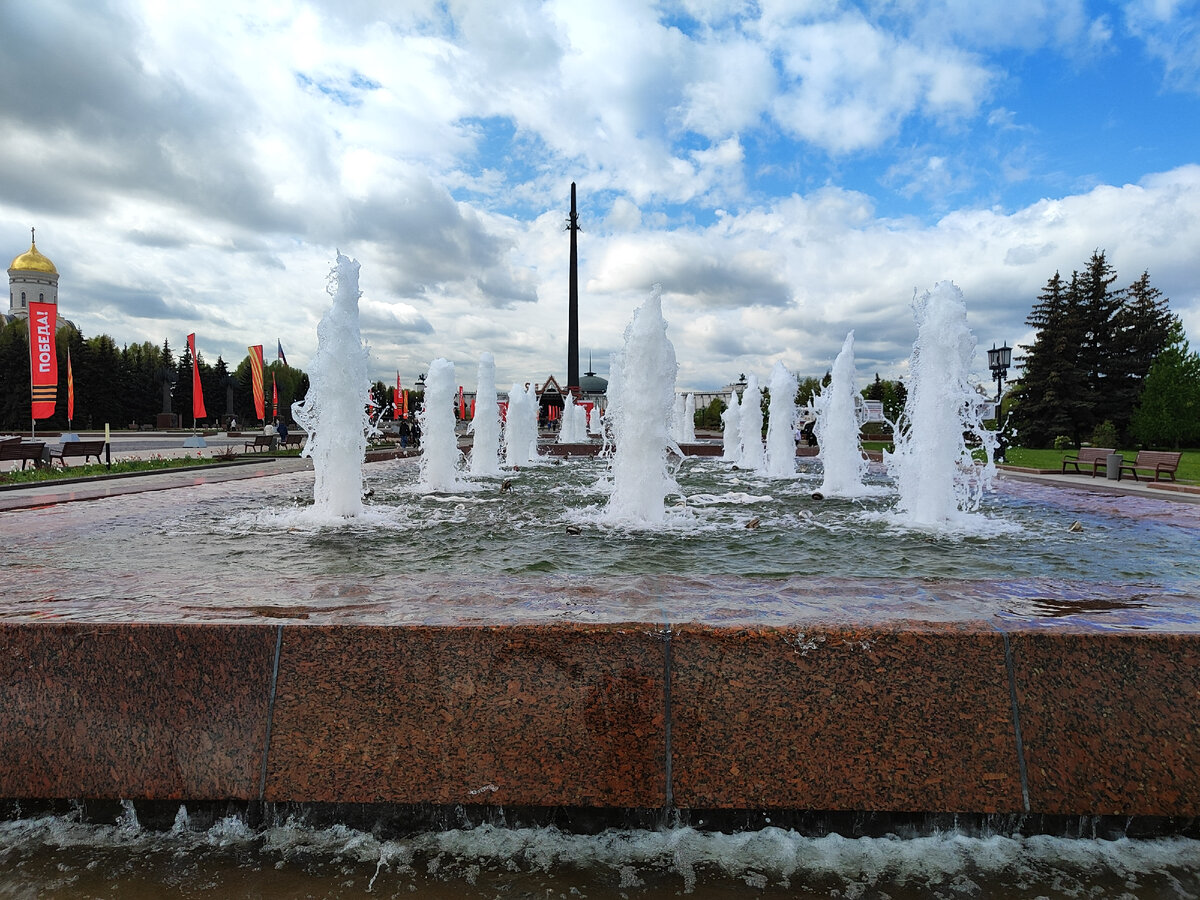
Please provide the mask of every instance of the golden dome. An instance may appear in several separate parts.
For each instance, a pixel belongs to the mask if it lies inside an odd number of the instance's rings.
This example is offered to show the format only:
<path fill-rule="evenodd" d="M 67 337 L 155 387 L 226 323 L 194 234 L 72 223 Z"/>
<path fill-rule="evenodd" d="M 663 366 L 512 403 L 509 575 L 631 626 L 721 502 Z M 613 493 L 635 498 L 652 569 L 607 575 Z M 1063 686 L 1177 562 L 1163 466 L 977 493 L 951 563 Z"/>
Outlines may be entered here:
<path fill-rule="evenodd" d="M 50 260 L 38 251 L 35 240 L 31 240 L 31 245 L 30 249 L 14 258 L 9 268 L 17 270 L 34 271 L 57 274 L 57 269 Z"/>

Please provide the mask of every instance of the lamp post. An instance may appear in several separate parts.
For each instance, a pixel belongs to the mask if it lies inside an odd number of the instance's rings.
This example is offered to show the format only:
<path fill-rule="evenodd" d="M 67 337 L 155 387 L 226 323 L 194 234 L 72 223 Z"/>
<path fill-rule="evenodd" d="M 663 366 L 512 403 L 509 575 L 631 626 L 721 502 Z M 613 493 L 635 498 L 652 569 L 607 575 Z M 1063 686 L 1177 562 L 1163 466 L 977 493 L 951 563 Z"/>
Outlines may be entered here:
<path fill-rule="evenodd" d="M 995 401 L 995 419 L 998 426 L 1001 415 L 1001 401 L 1003 385 L 1007 371 L 1011 364 L 1012 349 L 1006 343 L 998 349 L 993 342 L 993 348 L 987 351 L 989 368 L 996 382 L 997 390 Z"/>

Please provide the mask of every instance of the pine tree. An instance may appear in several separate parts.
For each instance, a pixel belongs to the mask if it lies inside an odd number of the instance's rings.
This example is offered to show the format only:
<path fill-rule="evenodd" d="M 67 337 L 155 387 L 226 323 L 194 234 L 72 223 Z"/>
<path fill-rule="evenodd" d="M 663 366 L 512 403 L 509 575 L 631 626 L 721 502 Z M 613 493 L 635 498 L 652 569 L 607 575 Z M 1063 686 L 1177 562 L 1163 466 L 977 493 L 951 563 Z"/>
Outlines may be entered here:
<path fill-rule="evenodd" d="M 1182 325 L 1176 320 L 1167 346 L 1158 354 L 1145 378 L 1139 404 L 1132 417 L 1131 428 L 1134 437 L 1141 443 L 1178 449 L 1200 443 L 1200 354 L 1190 351 Z"/>
<path fill-rule="evenodd" d="M 1013 391 L 1012 423 L 1019 441 L 1026 446 L 1050 446 L 1058 435 L 1068 435 L 1077 446 L 1094 415 L 1086 371 L 1081 364 L 1080 349 L 1087 337 L 1077 273 L 1067 286 L 1057 271 L 1046 285 L 1026 320 L 1026 324 L 1038 330 L 1034 345 L 1026 347 L 1019 386 Z"/>

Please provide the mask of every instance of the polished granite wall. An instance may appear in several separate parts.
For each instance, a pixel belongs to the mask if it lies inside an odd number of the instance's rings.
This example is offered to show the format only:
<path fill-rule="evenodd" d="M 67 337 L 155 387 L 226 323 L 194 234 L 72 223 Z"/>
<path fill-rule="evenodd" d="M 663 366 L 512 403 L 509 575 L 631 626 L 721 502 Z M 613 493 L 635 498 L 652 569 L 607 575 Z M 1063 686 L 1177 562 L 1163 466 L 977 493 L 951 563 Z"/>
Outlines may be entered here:
<path fill-rule="evenodd" d="M 463 804 L 546 807 L 838 810 L 1158 816 L 1197 816 L 1200 801 L 1200 635 L 1163 615 L 1160 624 L 1118 629 L 1076 619 L 967 618 L 961 622 L 859 617 L 860 621 L 692 621 L 555 621 L 552 616 L 506 624 L 497 617 L 446 623 L 320 622 L 283 611 L 252 621 L 198 623 L 16 620 L 0 624 L 0 796 L 11 798 L 92 798 Z"/>

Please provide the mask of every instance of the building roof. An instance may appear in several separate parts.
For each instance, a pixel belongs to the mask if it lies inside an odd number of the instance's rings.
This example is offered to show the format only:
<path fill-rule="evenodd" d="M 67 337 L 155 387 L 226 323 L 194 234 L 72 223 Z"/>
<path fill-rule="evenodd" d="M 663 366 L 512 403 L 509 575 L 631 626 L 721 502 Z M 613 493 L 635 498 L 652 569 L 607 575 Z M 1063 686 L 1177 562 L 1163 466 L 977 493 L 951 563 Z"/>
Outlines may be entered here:
<path fill-rule="evenodd" d="M 53 263 L 38 250 L 35 241 L 31 239 L 31 246 L 29 250 L 15 257 L 10 265 L 10 270 L 36 271 L 53 274 L 57 274 L 57 270 Z"/>

